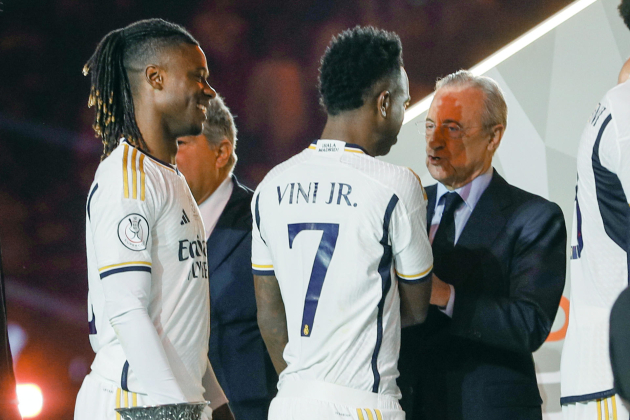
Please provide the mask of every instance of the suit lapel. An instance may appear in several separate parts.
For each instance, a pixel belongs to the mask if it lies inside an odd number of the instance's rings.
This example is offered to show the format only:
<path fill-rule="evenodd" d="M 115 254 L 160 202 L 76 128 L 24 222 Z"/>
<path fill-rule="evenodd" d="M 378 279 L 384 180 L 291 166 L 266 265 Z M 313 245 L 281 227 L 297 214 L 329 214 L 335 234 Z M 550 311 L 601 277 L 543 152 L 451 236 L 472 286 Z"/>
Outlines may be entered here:
<path fill-rule="evenodd" d="M 216 269 L 232 252 L 237 245 L 242 241 L 245 236 L 251 232 L 251 215 L 250 206 L 252 195 L 251 191 L 240 184 L 233 175 L 233 181 L 234 187 L 228 203 L 219 218 L 215 227 L 207 241 L 207 245 L 208 255 L 207 254 L 209 276 L 211 276 Z"/>
<path fill-rule="evenodd" d="M 469 248 L 488 248 L 492 244 L 507 222 L 506 217 L 503 210 L 511 204 L 509 186 L 505 180 L 494 170 L 493 176 L 491 182 L 478 201 L 458 240 L 457 245 Z"/>

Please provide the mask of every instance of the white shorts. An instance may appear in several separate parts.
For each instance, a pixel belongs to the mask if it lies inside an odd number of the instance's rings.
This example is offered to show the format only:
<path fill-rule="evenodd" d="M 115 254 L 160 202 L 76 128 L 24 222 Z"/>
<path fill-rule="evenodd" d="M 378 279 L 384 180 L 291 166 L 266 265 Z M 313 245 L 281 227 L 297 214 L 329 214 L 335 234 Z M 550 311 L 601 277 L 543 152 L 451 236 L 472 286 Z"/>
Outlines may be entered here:
<path fill-rule="evenodd" d="M 154 405 L 147 395 L 130 392 L 125 391 L 91 371 L 85 378 L 77 396 L 74 419 L 77 420 L 121 420 L 120 415 L 114 410 L 115 408 Z"/>
<path fill-rule="evenodd" d="M 628 408 L 619 396 L 613 396 L 607 398 L 582 402 L 566 404 L 562 406 L 563 420 L 628 420 L 630 416 Z"/>
<path fill-rule="evenodd" d="M 268 420 L 405 420 L 405 414 L 396 398 L 322 382 L 298 381 L 285 384 L 272 401 L 269 410 Z"/>

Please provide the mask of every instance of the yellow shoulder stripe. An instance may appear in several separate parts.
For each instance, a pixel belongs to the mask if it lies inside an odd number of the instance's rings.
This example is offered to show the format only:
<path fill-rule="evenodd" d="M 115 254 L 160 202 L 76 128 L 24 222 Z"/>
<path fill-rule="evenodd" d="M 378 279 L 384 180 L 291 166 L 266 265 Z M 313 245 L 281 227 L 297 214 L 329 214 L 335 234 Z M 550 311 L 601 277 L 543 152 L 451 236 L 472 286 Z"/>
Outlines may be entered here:
<path fill-rule="evenodd" d="M 123 172 L 123 180 L 124 194 L 124 198 L 129 198 L 129 192 L 128 177 L 127 170 L 128 152 L 129 146 L 126 144 L 124 144 L 123 160 L 122 164 Z"/>
<path fill-rule="evenodd" d="M 129 177 L 129 161 L 130 159 L 131 185 L 131 198 L 138 199 L 138 178 L 140 179 L 140 192 L 139 197 L 141 201 L 144 201 L 146 196 L 145 192 L 146 186 L 144 164 L 145 155 L 142 152 L 138 153 L 138 149 L 132 147 L 131 157 L 129 157 L 129 145 L 125 143 L 124 145 L 123 160 L 123 182 L 124 198 L 130 198 Z M 138 172 L 140 176 L 138 177 Z"/>

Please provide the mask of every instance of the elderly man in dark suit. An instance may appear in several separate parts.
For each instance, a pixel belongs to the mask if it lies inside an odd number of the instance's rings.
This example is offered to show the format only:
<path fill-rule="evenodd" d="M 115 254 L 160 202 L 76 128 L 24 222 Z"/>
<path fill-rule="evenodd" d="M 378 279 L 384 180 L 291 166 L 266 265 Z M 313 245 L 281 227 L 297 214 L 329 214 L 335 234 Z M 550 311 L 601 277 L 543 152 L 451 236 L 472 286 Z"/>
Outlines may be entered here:
<path fill-rule="evenodd" d="M 237 131 L 231 113 L 218 95 L 209 105 L 202 135 L 178 139 L 177 165 L 184 175 L 199 206 L 206 232 L 211 304 L 211 330 L 209 348 L 209 357 L 217 378 L 230 402 L 230 406 L 236 419 L 257 420 L 266 420 L 270 401 L 274 394 L 277 376 L 267 352 L 257 324 L 257 314 L 251 263 L 251 241 L 252 219 L 250 208 L 253 192 L 239 183 L 232 173 L 236 160 L 235 148 Z"/>
<path fill-rule="evenodd" d="M 500 143 L 507 123 L 507 107 L 498 85 L 491 79 L 460 71 L 438 81 L 435 94 L 423 130 L 426 136 L 427 167 L 439 184 L 428 187 L 427 223 L 435 259 L 431 306 L 425 325 L 404 330 L 399 368 L 401 372 L 402 405 L 411 420 L 533 420 L 542 418 L 540 396 L 537 384 L 532 353 L 542 345 L 550 331 L 564 287 L 566 264 L 566 228 L 560 208 L 555 204 L 508 184 L 492 167 L 492 157 Z"/>

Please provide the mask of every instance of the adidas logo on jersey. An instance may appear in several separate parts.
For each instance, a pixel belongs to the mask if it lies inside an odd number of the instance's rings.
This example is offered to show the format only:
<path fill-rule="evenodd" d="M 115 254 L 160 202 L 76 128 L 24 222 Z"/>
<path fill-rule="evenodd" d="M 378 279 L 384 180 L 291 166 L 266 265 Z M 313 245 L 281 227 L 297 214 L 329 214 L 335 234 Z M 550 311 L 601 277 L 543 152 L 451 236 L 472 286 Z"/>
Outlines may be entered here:
<path fill-rule="evenodd" d="M 190 222 L 190 220 L 185 211 L 186 210 L 182 210 L 183 214 L 182 219 L 180 223 L 180 225 L 182 225 L 186 224 Z"/>

